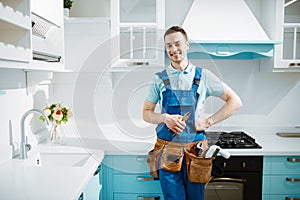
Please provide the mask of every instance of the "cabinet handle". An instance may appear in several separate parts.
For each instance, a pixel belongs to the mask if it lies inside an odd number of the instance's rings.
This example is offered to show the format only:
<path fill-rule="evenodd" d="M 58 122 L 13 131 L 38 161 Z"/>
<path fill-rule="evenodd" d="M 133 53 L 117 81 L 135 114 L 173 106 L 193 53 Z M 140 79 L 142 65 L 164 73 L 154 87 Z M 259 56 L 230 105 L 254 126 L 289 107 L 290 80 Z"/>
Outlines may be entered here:
<path fill-rule="evenodd" d="M 293 67 L 300 66 L 300 63 L 291 63 L 290 62 L 289 67 Z"/>
<path fill-rule="evenodd" d="M 300 198 L 298 198 L 286 197 L 285 200 L 300 200 Z"/>
<path fill-rule="evenodd" d="M 145 197 L 139 196 L 138 195 L 137 200 L 160 200 L 160 196 L 150 197 Z"/>
<path fill-rule="evenodd" d="M 247 181 L 243 178 L 233 178 L 222 177 L 218 178 L 213 178 L 209 181 L 212 182 L 235 182 L 240 183 L 244 183 Z"/>
<path fill-rule="evenodd" d="M 290 162 L 300 162 L 300 158 L 287 158 L 287 161 Z"/>
<path fill-rule="evenodd" d="M 101 170 L 101 166 L 100 164 L 94 173 L 93 176 L 94 176 L 98 175 Z"/>
<path fill-rule="evenodd" d="M 146 157 L 137 157 L 136 160 L 140 162 L 143 161 L 144 162 L 145 161 L 146 163 L 148 158 Z"/>
<path fill-rule="evenodd" d="M 151 181 L 158 180 L 152 177 L 140 177 L 140 176 L 136 178 L 138 181 Z"/>
<path fill-rule="evenodd" d="M 130 66 L 138 66 L 145 65 L 149 65 L 149 62 L 128 62 L 127 64 Z"/>
<path fill-rule="evenodd" d="M 287 176 L 286 181 L 293 182 L 300 182 L 300 178 L 290 178 L 288 177 Z"/>
<path fill-rule="evenodd" d="M 241 166 L 244 168 L 248 167 L 247 166 L 246 162 L 242 162 Z"/>

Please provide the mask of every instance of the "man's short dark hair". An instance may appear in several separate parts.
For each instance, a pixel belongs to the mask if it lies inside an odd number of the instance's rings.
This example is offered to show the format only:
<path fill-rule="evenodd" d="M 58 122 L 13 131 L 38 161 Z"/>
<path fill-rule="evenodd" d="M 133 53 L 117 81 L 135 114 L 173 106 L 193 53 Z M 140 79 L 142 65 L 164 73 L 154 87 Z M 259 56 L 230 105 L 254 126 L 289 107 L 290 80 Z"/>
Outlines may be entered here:
<path fill-rule="evenodd" d="M 186 40 L 188 40 L 187 34 L 186 33 L 184 29 L 178 26 L 173 26 L 169 28 L 165 31 L 164 38 L 165 40 L 166 35 L 178 32 L 182 33 Z"/>

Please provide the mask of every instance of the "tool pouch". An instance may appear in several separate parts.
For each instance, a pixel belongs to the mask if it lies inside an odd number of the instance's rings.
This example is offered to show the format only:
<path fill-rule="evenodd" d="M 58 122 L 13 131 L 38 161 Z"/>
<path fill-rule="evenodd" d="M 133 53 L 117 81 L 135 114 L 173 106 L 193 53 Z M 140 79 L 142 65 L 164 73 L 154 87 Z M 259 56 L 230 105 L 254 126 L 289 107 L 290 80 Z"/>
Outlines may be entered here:
<path fill-rule="evenodd" d="M 150 169 L 150 175 L 157 179 L 159 178 L 159 160 L 161 152 L 161 150 L 159 151 L 155 151 L 154 149 L 148 152 L 148 156 L 147 163 Z"/>
<path fill-rule="evenodd" d="M 148 156 L 147 163 L 150 169 L 150 175 L 157 179 L 159 178 L 159 161 L 163 147 L 164 147 L 164 143 L 160 140 L 158 139 L 154 147 L 155 148 L 148 152 Z"/>
<path fill-rule="evenodd" d="M 188 178 L 190 181 L 191 182 L 203 183 L 207 183 L 210 181 L 211 177 L 212 168 L 213 164 L 213 158 L 207 158 L 199 157 L 197 156 L 195 146 L 194 147 L 187 149 L 186 150 L 186 166 L 187 170 Z"/>
<path fill-rule="evenodd" d="M 165 170 L 173 172 L 177 172 L 181 170 L 182 162 L 184 155 L 184 150 L 182 146 L 178 145 L 175 143 L 169 143 L 164 147 L 162 152 L 161 159 L 160 167 Z"/>

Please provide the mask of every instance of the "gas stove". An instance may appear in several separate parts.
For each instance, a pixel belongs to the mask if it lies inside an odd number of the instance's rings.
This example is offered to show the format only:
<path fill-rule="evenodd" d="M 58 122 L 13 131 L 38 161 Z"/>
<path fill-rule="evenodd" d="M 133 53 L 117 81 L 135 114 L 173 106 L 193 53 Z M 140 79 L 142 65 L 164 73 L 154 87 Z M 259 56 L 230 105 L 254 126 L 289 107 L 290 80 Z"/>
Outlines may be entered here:
<path fill-rule="evenodd" d="M 222 148 L 228 149 L 233 148 L 237 149 L 238 148 L 262 148 L 262 147 L 254 141 L 256 140 L 244 132 L 242 131 L 222 132 L 224 131 L 216 131 L 214 132 L 206 132 L 206 134 L 209 145 L 211 145 L 215 144 L 221 147 Z"/>

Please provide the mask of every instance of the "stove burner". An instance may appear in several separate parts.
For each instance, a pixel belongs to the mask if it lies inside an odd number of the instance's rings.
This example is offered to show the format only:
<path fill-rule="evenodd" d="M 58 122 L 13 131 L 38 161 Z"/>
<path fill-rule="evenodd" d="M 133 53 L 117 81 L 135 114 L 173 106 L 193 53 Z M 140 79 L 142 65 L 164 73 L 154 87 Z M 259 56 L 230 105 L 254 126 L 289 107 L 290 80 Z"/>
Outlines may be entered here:
<path fill-rule="evenodd" d="M 231 132 L 207 132 L 208 143 L 215 144 L 221 147 L 222 148 L 262 148 L 260 145 L 255 142 L 255 139 L 245 133 L 246 132 L 240 131 L 235 131 Z"/>

